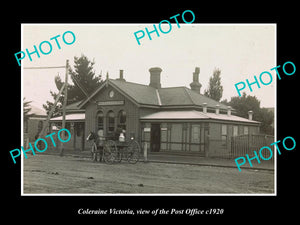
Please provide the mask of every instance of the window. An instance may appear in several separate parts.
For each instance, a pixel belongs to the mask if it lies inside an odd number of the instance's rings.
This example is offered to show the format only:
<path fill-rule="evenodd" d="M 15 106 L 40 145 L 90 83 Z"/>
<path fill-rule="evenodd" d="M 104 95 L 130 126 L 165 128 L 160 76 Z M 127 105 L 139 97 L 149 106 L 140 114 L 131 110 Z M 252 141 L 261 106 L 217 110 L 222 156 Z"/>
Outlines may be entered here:
<path fill-rule="evenodd" d="M 104 116 L 102 111 L 99 111 L 97 114 L 97 131 L 102 130 L 103 130 L 103 120 L 104 122 L 103 117 Z"/>
<path fill-rule="evenodd" d="M 171 150 L 182 150 L 182 136 L 183 128 L 182 124 L 177 123 L 173 123 L 171 129 L 171 141 L 170 139 L 171 145 Z"/>
<path fill-rule="evenodd" d="M 108 133 L 113 133 L 115 129 L 115 115 L 113 111 L 109 111 L 107 115 L 108 120 L 107 118 L 108 125 L 107 128 Z"/>
<path fill-rule="evenodd" d="M 244 126 L 240 125 L 239 128 L 239 132 L 237 132 L 241 135 L 244 134 Z"/>
<path fill-rule="evenodd" d="M 226 141 L 227 139 L 227 125 L 223 124 L 221 126 L 221 137 L 222 141 Z"/>
<path fill-rule="evenodd" d="M 233 136 L 238 136 L 238 126 L 233 126 Z"/>
<path fill-rule="evenodd" d="M 192 143 L 200 143 L 200 125 L 192 125 Z"/>
<path fill-rule="evenodd" d="M 122 130 L 126 130 L 126 112 L 124 110 L 120 110 L 122 111 L 119 111 L 118 118 L 118 128 L 119 126 Z"/>
<path fill-rule="evenodd" d="M 247 135 L 249 134 L 249 131 L 248 126 L 245 126 L 244 129 L 244 134 Z"/>
<path fill-rule="evenodd" d="M 160 131 L 161 135 L 160 139 L 161 143 L 160 146 L 160 150 L 169 150 L 167 149 L 168 143 L 167 145 L 168 139 L 168 124 L 166 123 L 161 123 L 161 127 L 160 125 L 161 133 Z"/>

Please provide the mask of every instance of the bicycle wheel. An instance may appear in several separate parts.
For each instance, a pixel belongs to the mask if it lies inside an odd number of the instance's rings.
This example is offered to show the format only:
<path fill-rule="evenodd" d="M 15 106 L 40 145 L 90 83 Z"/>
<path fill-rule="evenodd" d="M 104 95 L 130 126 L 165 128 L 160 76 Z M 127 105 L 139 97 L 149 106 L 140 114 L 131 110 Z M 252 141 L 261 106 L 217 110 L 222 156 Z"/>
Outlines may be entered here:
<path fill-rule="evenodd" d="M 103 157 L 104 161 L 108 164 L 111 164 L 115 162 L 117 158 L 117 148 L 115 142 L 111 140 L 109 140 L 104 144 L 103 149 Z"/>
<path fill-rule="evenodd" d="M 120 162 L 122 159 L 122 155 L 117 146 L 115 141 L 111 140 L 109 140 L 108 139 L 107 144 L 110 148 L 113 154 L 114 160 L 114 162 Z"/>
<path fill-rule="evenodd" d="M 138 162 L 139 161 L 140 151 L 141 151 L 140 146 L 137 141 L 133 140 L 129 143 L 127 150 L 127 158 L 128 162 L 134 164 Z"/>
<path fill-rule="evenodd" d="M 122 159 L 123 154 L 122 153 L 122 149 L 119 148 L 115 145 L 116 150 L 115 159 L 114 161 L 118 163 L 120 163 Z"/>

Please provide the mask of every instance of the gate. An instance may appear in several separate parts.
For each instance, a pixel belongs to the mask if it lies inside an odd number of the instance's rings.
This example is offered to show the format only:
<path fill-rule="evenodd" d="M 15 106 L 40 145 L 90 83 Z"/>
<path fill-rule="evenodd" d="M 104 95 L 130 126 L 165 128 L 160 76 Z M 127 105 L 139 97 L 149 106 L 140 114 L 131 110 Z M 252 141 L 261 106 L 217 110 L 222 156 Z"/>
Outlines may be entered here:
<path fill-rule="evenodd" d="M 266 146 L 267 146 L 274 150 L 274 146 L 270 146 L 270 144 L 274 142 L 274 136 L 262 134 L 251 134 L 247 135 L 242 135 L 236 136 L 231 138 L 231 156 L 232 158 L 244 156 L 248 153 L 249 157 L 253 157 L 254 155 L 254 150 L 258 153 L 261 147 Z M 264 158 L 268 158 L 270 155 L 269 151 L 266 150 L 261 152 Z M 273 161 L 274 157 L 272 157 Z"/>

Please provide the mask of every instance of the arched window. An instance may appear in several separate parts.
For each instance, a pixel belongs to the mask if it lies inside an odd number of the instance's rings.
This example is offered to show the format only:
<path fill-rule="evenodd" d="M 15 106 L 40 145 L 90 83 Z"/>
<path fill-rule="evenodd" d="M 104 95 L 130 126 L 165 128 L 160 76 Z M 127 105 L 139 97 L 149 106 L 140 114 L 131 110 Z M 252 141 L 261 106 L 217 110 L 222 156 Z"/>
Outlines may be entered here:
<path fill-rule="evenodd" d="M 124 110 L 120 110 L 122 111 L 119 111 L 118 116 L 118 128 L 119 126 L 122 130 L 126 130 L 126 112 Z"/>
<path fill-rule="evenodd" d="M 104 118 L 104 116 L 102 111 L 99 111 L 97 114 L 97 131 L 102 130 L 103 130 L 104 124 L 103 125 L 104 122 L 103 116 Z"/>
<path fill-rule="evenodd" d="M 108 133 L 113 133 L 115 129 L 115 115 L 113 111 L 109 111 L 107 115 L 107 129 Z"/>

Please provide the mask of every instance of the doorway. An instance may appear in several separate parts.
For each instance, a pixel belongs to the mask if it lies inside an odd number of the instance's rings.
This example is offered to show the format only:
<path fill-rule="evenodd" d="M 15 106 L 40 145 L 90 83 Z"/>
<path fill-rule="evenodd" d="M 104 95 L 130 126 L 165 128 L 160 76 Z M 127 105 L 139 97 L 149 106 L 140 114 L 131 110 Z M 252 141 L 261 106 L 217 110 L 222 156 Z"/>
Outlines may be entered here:
<path fill-rule="evenodd" d="M 150 151 L 153 152 L 159 152 L 160 150 L 160 143 L 161 139 L 160 141 L 161 136 L 160 131 L 160 124 L 151 124 L 151 128 L 150 143 Z"/>

